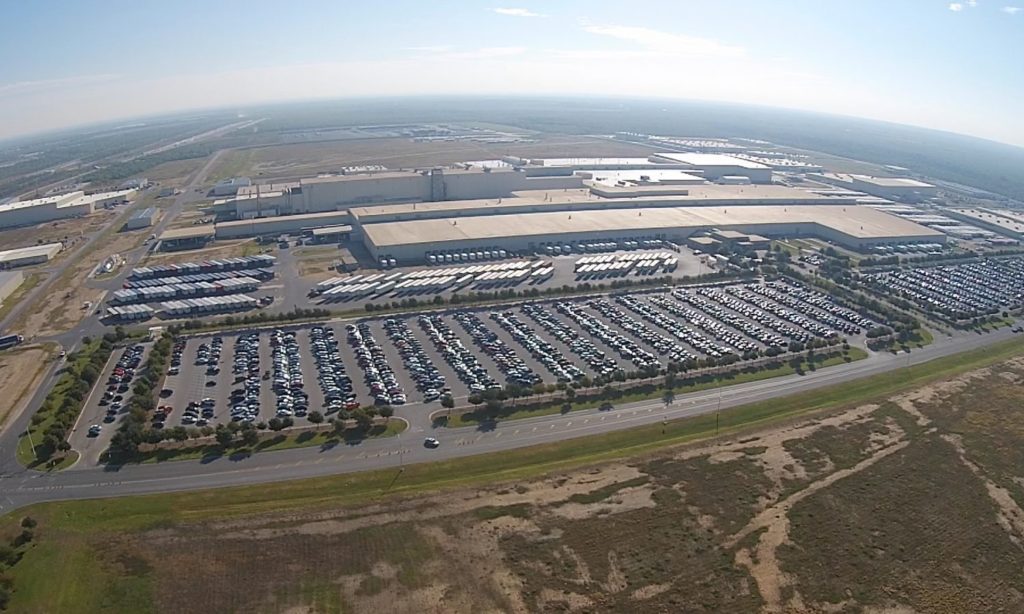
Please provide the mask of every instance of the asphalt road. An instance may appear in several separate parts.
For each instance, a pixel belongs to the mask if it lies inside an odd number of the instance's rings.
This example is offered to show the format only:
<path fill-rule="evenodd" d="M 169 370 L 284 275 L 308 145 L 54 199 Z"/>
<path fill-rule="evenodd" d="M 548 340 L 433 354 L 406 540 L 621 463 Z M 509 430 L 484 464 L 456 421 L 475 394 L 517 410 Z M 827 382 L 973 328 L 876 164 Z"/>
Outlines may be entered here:
<path fill-rule="evenodd" d="M 717 410 L 814 389 L 844 381 L 888 372 L 897 377 L 900 368 L 980 347 L 1014 336 L 1007 328 L 985 335 L 970 334 L 940 339 L 928 347 L 904 355 L 876 354 L 864 360 L 816 371 L 677 396 L 672 406 L 658 399 L 623 405 L 608 411 L 594 410 L 504 422 L 489 431 L 473 427 L 435 430 L 417 427 L 396 438 L 366 441 L 355 445 L 340 444 L 330 449 L 308 448 L 256 454 L 242 459 L 220 458 L 204 461 L 183 461 L 115 468 L 87 467 L 49 475 L 27 470 L 8 462 L 0 478 L 0 514 L 36 502 L 171 492 L 272 482 L 387 468 L 524 447 L 713 412 Z M 433 450 L 423 448 L 422 438 L 431 434 L 442 440 L 441 448 Z M 5 447 L 2 458 L 10 459 L 13 449 Z"/>

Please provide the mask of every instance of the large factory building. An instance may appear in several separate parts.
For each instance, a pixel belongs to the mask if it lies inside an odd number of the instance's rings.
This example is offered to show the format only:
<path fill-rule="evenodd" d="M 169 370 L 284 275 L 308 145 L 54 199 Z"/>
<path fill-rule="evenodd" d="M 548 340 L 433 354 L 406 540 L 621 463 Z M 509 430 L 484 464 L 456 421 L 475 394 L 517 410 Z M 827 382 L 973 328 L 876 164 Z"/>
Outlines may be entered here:
<path fill-rule="evenodd" d="M 862 252 L 879 245 L 915 243 L 945 243 L 946 237 L 943 233 L 868 207 L 836 204 L 754 204 L 749 198 L 746 203 L 729 206 L 702 204 L 681 205 L 676 198 L 652 197 L 610 207 L 598 207 L 583 200 L 579 207 L 527 205 L 486 209 L 483 216 L 470 206 L 460 210 L 448 207 L 443 218 L 438 209 L 415 212 L 410 208 L 391 216 L 377 215 L 371 210 L 352 212 L 368 251 L 376 259 L 393 258 L 402 263 L 419 263 L 430 253 L 483 249 L 535 250 L 547 245 L 571 245 L 581 241 L 641 239 L 666 239 L 682 242 L 697 232 L 732 230 L 771 237 L 818 237 Z"/>
<path fill-rule="evenodd" d="M 91 214 L 96 208 L 125 201 L 135 194 L 134 188 L 110 192 L 86 195 L 82 190 L 65 194 L 29 200 L 12 202 L 0 205 L 0 228 L 9 228 L 30 225 Z"/>

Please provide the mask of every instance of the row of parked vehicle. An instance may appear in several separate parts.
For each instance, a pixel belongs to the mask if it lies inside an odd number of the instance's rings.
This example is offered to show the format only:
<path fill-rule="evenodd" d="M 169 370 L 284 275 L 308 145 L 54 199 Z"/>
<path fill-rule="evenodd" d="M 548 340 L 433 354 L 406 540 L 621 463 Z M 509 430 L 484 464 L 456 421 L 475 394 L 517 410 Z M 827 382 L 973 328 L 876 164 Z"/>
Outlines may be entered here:
<path fill-rule="evenodd" d="M 471 393 L 481 393 L 488 389 L 498 389 L 502 387 L 479 361 L 473 352 L 468 349 L 440 315 L 421 315 L 418 320 L 420 327 L 427 335 L 436 350 L 455 372 L 462 382 L 466 384 Z"/>
<path fill-rule="evenodd" d="M 966 319 L 1024 306 L 1024 258 L 1016 258 L 990 259 L 960 264 L 911 269 L 899 269 L 891 271 L 865 275 L 862 279 L 879 293 L 888 296 L 898 296 L 914 302 L 926 311 L 934 311 L 953 319 Z"/>
<path fill-rule="evenodd" d="M 727 310 L 704 294 L 701 290 L 709 290 L 706 288 L 701 288 L 693 292 L 682 295 L 686 303 L 720 322 L 727 325 L 766 346 L 784 347 L 787 343 L 781 336 L 765 329 L 751 321 Z M 744 352 L 756 351 L 759 346 L 740 337 L 738 341 L 733 345 Z"/>
<path fill-rule="evenodd" d="M 351 378 L 347 371 L 341 356 L 339 344 L 335 337 L 333 328 L 325 326 L 315 326 L 310 329 L 310 344 L 317 371 L 318 382 L 324 397 L 324 410 L 328 415 L 341 410 L 354 410 L 360 406 L 353 385 Z"/>
<path fill-rule="evenodd" d="M 567 345 L 571 351 L 583 360 L 596 375 L 609 376 L 619 370 L 617 362 L 600 349 L 588 338 L 581 335 L 575 330 L 564 323 L 552 313 L 540 305 L 534 304 L 524 304 L 521 308 L 523 312 L 537 323 L 559 341 Z"/>
<path fill-rule="evenodd" d="M 234 346 L 234 360 L 232 369 L 235 383 L 241 382 L 244 386 L 232 390 L 230 398 L 231 404 L 231 420 L 235 421 L 254 422 L 258 417 L 261 406 L 260 399 L 261 389 L 260 338 L 258 333 L 248 333 L 237 337 Z"/>
<path fill-rule="evenodd" d="M 854 335 L 873 327 L 877 324 L 871 319 L 853 310 L 838 304 L 826 294 L 808 288 L 800 282 L 793 281 L 790 293 L 798 299 L 832 315 L 853 324 L 853 328 L 841 322 L 838 328 L 847 334 Z M 767 286 L 786 291 L 787 286 L 778 282 L 768 282 Z"/>
<path fill-rule="evenodd" d="M 424 351 L 421 342 L 415 338 L 406 321 L 402 319 L 390 318 L 383 321 L 383 326 L 387 335 L 402 357 L 405 368 L 416 383 L 418 390 L 422 393 L 424 402 L 431 402 L 440 399 L 443 394 L 450 394 L 445 377 L 437 368 Z"/>
<path fill-rule="evenodd" d="M 123 408 L 123 403 L 125 396 L 129 391 L 131 383 L 141 362 L 144 349 L 140 344 L 125 348 L 122 352 L 106 383 L 106 390 L 99 401 L 99 405 L 107 407 L 103 421 L 107 423 L 114 422 Z M 102 429 L 102 425 L 91 425 L 88 432 L 90 436 L 98 436 Z"/>
<path fill-rule="evenodd" d="M 584 306 L 568 301 L 556 303 L 556 310 L 573 320 L 587 333 L 603 342 L 607 346 L 618 353 L 620 357 L 630 362 L 638 369 L 648 369 L 653 368 L 660 369 L 662 365 L 654 354 L 643 349 L 629 338 L 613 329 L 601 320 L 584 310 Z"/>
<path fill-rule="evenodd" d="M 555 346 L 541 337 L 536 331 L 526 324 L 511 310 L 499 312 L 492 312 L 489 317 L 505 330 L 554 376 L 557 382 L 568 383 L 585 377 L 585 372 L 568 358 Z"/>
<path fill-rule="evenodd" d="M 285 332 L 279 329 L 271 333 L 272 363 L 272 387 L 277 397 L 276 417 L 281 418 L 296 416 L 303 417 L 308 413 L 308 396 L 304 389 L 305 383 L 301 368 L 301 351 L 294 331 Z"/>
<path fill-rule="evenodd" d="M 588 302 L 589 306 L 610 321 L 616 323 L 619 327 L 653 347 L 660 356 L 668 356 L 671 361 L 684 362 L 696 358 L 693 354 L 668 337 L 654 330 L 642 322 L 637 320 L 617 307 L 611 302 L 605 299 L 595 299 Z"/>
<path fill-rule="evenodd" d="M 859 334 L 863 328 L 870 328 L 875 324 L 869 319 L 853 311 L 838 305 L 825 295 L 808 289 L 797 281 L 791 285 L 780 282 L 767 282 L 763 288 L 778 294 L 767 294 L 775 300 L 838 331 L 851 335 Z"/>
<path fill-rule="evenodd" d="M 710 356 L 723 356 L 732 350 L 702 335 L 686 324 L 659 311 L 646 302 L 627 296 L 617 296 L 615 301 L 647 321 L 662 327 L 677 339 L 684 342 L 694 349 Z M 683 358 L 689 358 L 688 353 Z"/>
<path fill-rule="evenodd" d="M 765 302 L 757 295 L 741 286 L 729 286 L 723 291 L 716 289 L 706 288 L 702 290 L 702 294 L 718 302 L 729 309 L 746 317 L 790 340 L 801 343 L 805 343 L 813 337 L 811 333 L 773 316 L 756 305 Z"/>
<path fill-rule="evenodd" d="M 809 316 L 801 312 L 797 307 L 798 303 L 795 299 L 784 294 L 775 289 L 762 285 L 751 285 L 746 287 L 752 292 L 758 295 L 757 303 L 775 316 L 798 326 L 819 337 L 826 338 L 831 338 L 838 335 L 837 331 Z"/>
<path fill-rule="evenodd" d="M 404 405 L 407 401 L 407 397 L 386 357 L 383 349 L 373 335 L 368 323 L 362 322 L 356 324 L 350 324 L 346 326 L 349 344 L 353 349 L 357 362 L 364 372 L 364 379 L 374 397 L 375 404 L 382 405 Z"/>
<path fill-rule="evenodd" d="M 502 341 L 498 335 L 493 331 L 474 313 L 466 311 L 454 313 L 455 318 L 471 336 L 475 344 L 484 352 L 489 355 L 505 376 L 507 383 L 527 387 L 531 387 L 542 382 L 542 378 L 529 367 L 514 350 Z"/>

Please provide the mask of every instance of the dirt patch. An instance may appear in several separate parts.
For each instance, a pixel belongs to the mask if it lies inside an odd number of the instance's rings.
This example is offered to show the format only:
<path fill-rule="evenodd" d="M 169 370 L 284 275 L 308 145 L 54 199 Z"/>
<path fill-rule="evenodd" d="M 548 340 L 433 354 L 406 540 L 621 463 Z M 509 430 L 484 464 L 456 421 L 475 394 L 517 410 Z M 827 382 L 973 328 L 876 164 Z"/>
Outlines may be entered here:
<path fill-rule="evenodd" d="M 49 360 L 52 355 L 51 351 L 38 347 L 32 348 L 17 348 L 0 353 L 0 389 L 3 393 L 0 397 L 0 428 L 16 417 L 19 410 L 28 399 L 30 393 L 35 390 L 43 376 Z"/>
<path fill-rule="evenodd" d="M 245 239 L 243 240 L 218 242 L 216 246 L 192 250 L 177 251 L 172 253 L 154 253 L 147 256 L 144 263 L 148 266 L 177 264 L 202 260 L 248 256 L 273 251 L 268 247 L 259 246 L 254 239 Z"/>

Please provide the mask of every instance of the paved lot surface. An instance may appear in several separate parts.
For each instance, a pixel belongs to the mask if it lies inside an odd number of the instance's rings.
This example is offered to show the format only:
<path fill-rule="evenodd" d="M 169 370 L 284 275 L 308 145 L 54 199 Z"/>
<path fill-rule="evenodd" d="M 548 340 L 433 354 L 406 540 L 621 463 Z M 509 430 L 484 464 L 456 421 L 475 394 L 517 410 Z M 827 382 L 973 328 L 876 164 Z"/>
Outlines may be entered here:
<path fill-rule="evenodd" d="M 85 403 L 81 414 L 69 437 L 69 442 L 80 455 L 78 463 L 92 466 L 98 463 L 101 455 L 107 448 L 114 433 L 127 411 L 127 403 L 132 394 L 131 389 L 136 380 L 137 376 L 126 382 L 127 390 L 123 391 L 115 390 L 110 391 L 113 398 L 103 401 L 109 386 L 108 381 L 123 354 L 123 350 L 119 347 L 112 354 Z M 142 344 L 144 349 L 140 362 L 140 367 L 144 364 L 152 344 Z M 101 430 L 98 436 L 90 435 L 89 430 L 92 425 L 101 425 Z M 121 409 L 115 414 L 107 414 L 114 407 L 113 403 L 120 403 Z"/>

